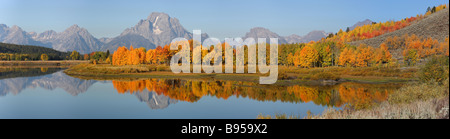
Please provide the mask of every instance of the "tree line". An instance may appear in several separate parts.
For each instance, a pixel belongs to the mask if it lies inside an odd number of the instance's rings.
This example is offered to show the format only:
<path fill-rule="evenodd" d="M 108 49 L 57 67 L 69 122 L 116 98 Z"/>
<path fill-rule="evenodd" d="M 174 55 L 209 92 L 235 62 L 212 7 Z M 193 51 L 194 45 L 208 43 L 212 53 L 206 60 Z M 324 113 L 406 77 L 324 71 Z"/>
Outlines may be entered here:
<path fill-rule="evenodd" d="M 388 37 L 380 46 L 376 47 L 369 46 L 362 44 L 358 46 L 354 46 L 339 42 L 324 40 L 316 42 L 289 44 L 280 44 L 278 52 L 278 61 L 280 65 L 300 67 L 306 68 L 335 66 L 352 67 L 364 67 L 388 65 L 398 64 L 398 60 L 394 58 L 390 51 L 400 49 L 403 53 L 404 61 L 408 66 L 415 65 L 418 60 L 434 55 L 443 55 L 448 56 L 448 38 L 443 42 L 430 38 L 422 38 L 415 35 L 410 35 L 406 34 L 401 37 Z M 128 65 L 151 64 L 168 64 L 169 60 L 179 51 L 170 51 L 168 45 L 163 47 L 159 46 L 155 49 L 146 50 L 145 48 L 134 48 L 130 45 L 130 49 L 124 46 L 118 48 L 112 56 L 112 65 Z M 222 63 L 225 57 L 224 49 L 233 49 L 233 63 L 236 64 L 236 49 L 224 43 L 222 46 Z M 211 55 L 216 55 L 214 49 L 214 45 L 200 52 L 203 60 L 208 53 L 214 53 Z M 244 46 L 244 64 L 248 64 L 248 46 Z M 192 40 L 190 40 L 190 53 L 189 62 L 192 61 L 192 50 L 193 52 Z M 266 46 L 267 50 L 267 65 L 270 61 L 269 46 Z M 213 59 L 211 63 L 216 62 Z"/>
<path fill-rule="evenodd" d="M 41 56 L 42 54 L 46 54 L 49 60 L 64 60 L 69 59 L 70 52 L 62 52 L 49 48 L 37 46 L 25 45 L 10 44 L 4 43 L 0 43 L 0 60 L 7 61 L 15 61 L 36 60 L 41 60 Z"/>

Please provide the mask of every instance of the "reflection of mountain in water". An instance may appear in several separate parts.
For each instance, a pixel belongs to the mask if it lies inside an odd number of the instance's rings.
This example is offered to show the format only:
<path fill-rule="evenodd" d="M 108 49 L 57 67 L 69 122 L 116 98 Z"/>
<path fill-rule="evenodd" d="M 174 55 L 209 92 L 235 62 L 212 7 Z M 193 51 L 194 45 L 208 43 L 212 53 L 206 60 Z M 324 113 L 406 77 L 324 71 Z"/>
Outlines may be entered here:
<path fill-rule="evenodd" d="M 172 99 L 170 99 L 170 97 L 163 95 L 159 95 L 154 92 L 152 92 L 145 90 L 145 91 L 137 93 L 135 93 L 136 97 L 142 102 L 144 102 L 152 109 L 163 109 L 167 107 L 171 104 L 177 103 L 179 101 Z"/>
<path fill-rule="evenodd" d="M 171 104 L 171 100 L 183 101 L 193 103 L 198 101 L 205 96 L 210 96 L 226 100 L 231 96 L 247 98 L 259 101 L 277 101 L 295 103 L 305 103 L 312 102 L 317 105 L 333 107 L 337 107 L 348 106 L 357 109 L 369 107 L 373 103 L 378 103 L 386 100 L 388 95 L 395 90 L 402 86 L 401 84 L 364 84 L 348 82 L 330 86 L 311 86 L 303 85 L 281 86 L 265 86 L 252 82 L 228 81 L 193 80 L 169 79 L 148 79 L 144 80 L 124 81 L 112 81 L 114 88 L 121 94 L 128 93 L 137 95 L 140 100 L 148 103 L 151 108 L 158 106 L 166 106 L 165 102 Z"/>
<path fill-rule="evenodd" d="M 69 77 L 71 76 L 66 75 L 61 71 L 55 73 L 47 75 L 42 76 L 28 77 L 13 78 L 9 79 L 4 79 L 0 80 L 0 96 L 4 96 L 9 93 L 13 93 L 14 95 L 18 94 L 23 90 L 27 88 L 34 88 L 39 87 L 50 90 L 53 90 L 57 88 L 61 88 L 70 94 L 74 96 L 87 91 L 90 86 L 97 82 L 93 80 L 83 80 L 75 78 Z"/>

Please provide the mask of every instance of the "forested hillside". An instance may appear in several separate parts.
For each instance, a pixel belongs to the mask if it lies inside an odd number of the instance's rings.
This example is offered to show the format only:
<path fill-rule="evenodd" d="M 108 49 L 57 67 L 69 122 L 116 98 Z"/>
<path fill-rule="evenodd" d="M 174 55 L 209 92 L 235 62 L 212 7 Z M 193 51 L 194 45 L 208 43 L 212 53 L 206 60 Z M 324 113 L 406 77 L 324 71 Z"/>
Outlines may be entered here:
<path fill-rule="evenodd" d="M 49 60 L 64 60 L 69 58 L 70 54 L 70 53 L 66 52 L 62 52 L 49 48 L 37 46 L 25 45 L 18 45 L 14 44 L 0 43 L 0 60 L 40 60 L 42 54 L 46 54 L 47 55 Z"/>

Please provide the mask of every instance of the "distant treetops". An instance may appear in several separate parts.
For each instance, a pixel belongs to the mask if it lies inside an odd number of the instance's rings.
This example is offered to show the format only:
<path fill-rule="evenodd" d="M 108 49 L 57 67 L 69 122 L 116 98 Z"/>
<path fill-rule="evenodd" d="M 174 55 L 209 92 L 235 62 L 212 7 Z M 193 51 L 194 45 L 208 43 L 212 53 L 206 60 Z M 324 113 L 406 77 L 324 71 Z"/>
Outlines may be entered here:
<path fill-rule="evenodd" d="M 442 4 L 444 5 L 440 5 L 436 7 L 434 6 L 433 8 L 429 7 L 427 9 L 425 16 L 432 14 L 448 7 L 448 4 Z"/>
<path fill-rule="evenodd" d="M 0 61 L 27 61 L 38 60 L 42 60 L 41 57 L 42 54 L 46 54 L 48 58 L 48 60 L 61 60 L 70 59 L 68 58 L 70 54 L 71 53 L 66 52 L 62 52 L 55 50 L 51 48 L 42 47 L 38 46 L 26 45 L 11 44 L 5 43 L 0 43 Z"/>
<path fill-rule="evenodd" d="M 315 42 L 295 44 L 281 44 L 279 47 L 279 64 L 284 65 L 308 68 L 317 67 L 339 66 L 352 67 L 365 67 L 387 65 L 397 64 L 397 59 L 394 59 L 389 49 L 397 49 L 401 50 L 405 64 L 410 65 L 415 65 L 418 60 L 433 55 L 442 55 L 449 56 L 449 40 L 447 37 L 443 43 L 431 38 L 422 38 L 415 35 L 408 35 L 406 34 L 400 37 L 388 37 L 378 48 L 369 46 L 362 44 L 357 47 L 345 44 L 346 45 L 340 45 L 336 42 L 331 41 Z M 132 46 L 129 49 L 123 46 L 118 48 L 112 56 L 112 65 L 128 65 L 151 64 L 167 64 L 169 60 L 177 51 L 169 51 L 169 47 L 167 44 L 166 46 L 148 50 L 142 47 L 137 49 Z M 211 47 L 210 50 L 202 50 L 202 58 L 204 58 L 206 53 L 213 51 Z M 244 60 L 246 65 L 248 62 L 248 54 Z M 233 49 L 234 55 L 236 55 L 236 51 Z M 97 57 L 101 57 L 100 53 Z M 244 46 L 246 51 L 247 46 Z M 97 56 L 92 56 L 93 58 Z"/>

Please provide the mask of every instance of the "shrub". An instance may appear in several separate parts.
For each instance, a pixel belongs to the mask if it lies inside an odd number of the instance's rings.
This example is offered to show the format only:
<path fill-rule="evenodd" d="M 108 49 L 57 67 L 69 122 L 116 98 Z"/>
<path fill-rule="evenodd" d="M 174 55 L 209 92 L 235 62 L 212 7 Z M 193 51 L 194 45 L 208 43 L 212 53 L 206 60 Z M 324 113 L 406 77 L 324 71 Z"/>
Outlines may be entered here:
<path fill-rule="evenodd" d="M 317 73 L 310 77 L 313 80 L 334 80 L 336 81 L 340 79 L 339 75 L 334 74 L 329 72 L 321 72 Z"/>
<path fill-rule="evenodd" d="M 419 74 L 419 79 L 424 82 L 430 82 L 432 81 L 442 83 L 447 79 L 449 75 L 448 72 L 448 57 L 444 56 L 435 56 L 428 60 L 428 62 L 420 69 Z"/>
<path fill-rule="evenodd" d="M 419 100 L 424 100 L 422 101 L 428 100 L 434 98 L 440 98 L 444 96 L 448 96 L 448 84 L 449 80 L 448 79 L 444 81 L 444 85 L 440 85 L 436 82 L 424 83 L 408 85 L 401 88 L 395 92 L 390 95 L 388 99 L 389 103 L 393 104 L 402 103 L 410 103 Z"/>
<path fill-rule="evenodd" d="M 167 66 L 159 65 L 156 67 L 156 71 L 167 71 L 168 69 L 168 67 Z"/>

